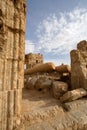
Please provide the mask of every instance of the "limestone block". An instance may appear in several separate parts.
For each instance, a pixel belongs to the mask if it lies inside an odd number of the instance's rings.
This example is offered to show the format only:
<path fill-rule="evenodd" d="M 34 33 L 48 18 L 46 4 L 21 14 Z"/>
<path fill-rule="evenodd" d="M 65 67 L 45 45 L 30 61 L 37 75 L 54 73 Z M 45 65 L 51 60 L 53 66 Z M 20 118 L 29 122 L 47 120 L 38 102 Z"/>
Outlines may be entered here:
<path fill-rule="evenodd" d="M 25 19 L 23 19 L 24 15 L 25 15 L 23 11 L 23 14 L 22 11 L 20 16 L 21 18 L 21 24 L 20 29 L 24 30 L 22 31 L 25 32 L 25 29 L 26 25 L 25 27 L 26 23 Z M 24 6 L 23 7 L 24 9 Z"/>
<path fill-rule="evenodd" d="M 22 94 L 22 90 L 20 89 L 16 89 L 14 92 L 14 113 L 16 116 L 20 116 L 21 112 L 21 106 Z"/>
<path fill-rule="evenodd" d="M 87 91 L 86 90 L 82 88 L 80 88 L 70 91 L 66 92 L 61 98 L 60 96 L 60 100 L 63 102 L 69 102 L 80 98 L 84 96 L 87 96 Z"/>
<path fill-rule="evenodd" d="M 19 60 L 22 60 L 24 63 L 24 57 L 25 59 L 24 55 L 25 51 L 25 40 L 24 33 L 21 32 L 20 34 L 20 38 L 19 51 Z"/>
<path fill-rule="evenodd" d="M 13 126 L 14 114 L 14 91 L 9 91 L 8 94 L 8 105 L 7 118 L 8 123 L 7 128 L 7 130 L 13 130 Z"/>
<path fill-rule="evenodd" d="M 20 41 L 19 40 L 20 38 L 19 33 L 15 32 L 14 35 L 14 43 L 16 43 L 12 46 L 14 47 L 13 54 L 13 58 L 15 59 L 19 59 L 19 47 L 20 49 L 19 45 Z"/>
<path fill-rule="evenodd" d="M 6 26 L 12 27 L 13 29 L 14 25 L 14 13 L 15 11 L 13 7 L 14 6 L 9 5 L 9 3 L 7 3 L 9 7 L 10 6 L 10 7 L 9 9 L 8 7 L 5 13 L 7 14 L 5 14 L 6 16 Z M 9 20 L 8 18 L 9 16 Z"/>
<path fill-rule="evenodd" d="M 13 128 L 15 125 L 15 117 L 17 119 L 18 116 L 20 116 L 21 106 L 20 107 L 21 101 L 21 90 L 15 90 L 17 91 L 11 90 L 9 91 L 0 91 L 0 130 L 3 130 L 1 129 L 6 130 L 13 130 Z M 16 109 L 16 113 L 15 111 Z"/>
<path fill-rule="evenodd" d="M 55 98 L 59 98 L 61 96 L 66 92 L 68 91 L 68 84 L 64 82 L 58 81 L 53 81 L 52 87 L 52 91 L 51 89 L 53 95 Z"/>
<path fill-rule="evenodd" d="M 80 41 L 77 46 L 77 49 L 83 51 L 87 51 L 87 44 L 86 40 L 82 40 L 84 41 Z"/>
<path fill-rule="evenodd" d="M 52 84 L 52 80 L 45 76 L 41 76 L 43 77 L 39 77 L 36 82 L 35 84 L 35 88 L 39 90 L 40 89 L 50 88 Z"/>
<path fill-rule="evenodd" d="M 18 12 L 19 10 L 15 8 L 15 17 L 14 15 L 15 23 L 14 27 L 15 25 L 14 29 L 16 30 L 17 28 L 19 31 L 20 27 L 20 14 Z"/>
<path fill-rule="evenodd" d="M 23 88 L 24 84 L 24 62 L 20 60 L 18 63 L 18 73 L 17 86 L 18 89 Z"/>
<path fill-rule="evenodd" d="M 8 94 L 9 93 L 5 92 L 0 91 L 0 130 L 3 130 L 1 129 L 6 130 L 7 130 L 7 117 L 8 109 L 7 111 L 8 105 Z"/>
<path fill-rule="evenodd" d="M 71 67 L 68 65 L 59 65 L 61 66 L 56 66 L 56 71 L 58 71 L 60 73 L 70 73 L 71 71 Z"/>
<path fill-rule="evenodd" d="M 21 103 L 22 95 L 21 90 L 23 86 L 24 78 L 24 53 L 25 35 L 25 31 L 23 26 L 25 26 L 26 25 L 21 26 L 21 10 L 22 12 L 22 17 L 24 24 L 25 22 L 25 12 L 22 11 L 22 7 L 23 7 L 22 2 L 26 4 L 26 0 L 21 0 L 23 1 L 21 2 L 20 0 L 0 0 L 0 130 L 12 130 L 15 128 L 16 124 L 16 120 L 19 118 L 20 121 L 21 107 Z"/>
<path fill-rule="evenodd" d="M 2 59 L 0 59 L 0 91 L 4 90 L 3 89 L 3 85 L 4 73 L 4 60 Z"/>
<path fill-rule="evenodd" d="M 49 63 L 39 64 L 36 65 L 30 69 L 25 70 L 25 75 L 30 74 L 36 73 L 39 72 L 49 72 L 55 70 L 55 65 L 51 62 L 47 62 Z"/>
<path fill-rule="evenodd" d="M 71 54 L 71 81 L 72 89 L 79 88 L 83 88 L 87 90 L 87 42 L 85 41 L 81 41 L 81 42 L 77 44 L 77 50 L 72 50 L 70 54 Z"/>
<path fill-rule="evenodd" d="M 36 77 L 32 77 L 30 80 L 29 78 L 27 79 L 25 87 L 29 89 L 34 89 L 35 87 L 36 82 L 38 78 L 39 77 L 34 76 Z"/>

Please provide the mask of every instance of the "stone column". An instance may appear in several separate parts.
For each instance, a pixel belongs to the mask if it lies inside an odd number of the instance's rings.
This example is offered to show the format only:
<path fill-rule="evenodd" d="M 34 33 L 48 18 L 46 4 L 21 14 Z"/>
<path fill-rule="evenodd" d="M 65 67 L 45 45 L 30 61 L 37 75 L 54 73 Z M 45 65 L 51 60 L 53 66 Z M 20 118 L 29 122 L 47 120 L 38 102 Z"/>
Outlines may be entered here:
<path fill-rule="evenodd" d="M 81 42 L 77 44 L 77 50 L 72 50 L 71 53 L 71 79 L 72 89 L 79 88 L 85 88 L 87 91 L 87 42 L 85 41 L 81 41 Z"/>
<path fill-rule="evenodd" d="M 26 0 L 0 0 L 0 130 L 13 130 L 16 126 L 20 124 L 21 108 L 22 90 L 24 79 L 24 54 L 25 36 L 25 31 L 26 13 Z"/>

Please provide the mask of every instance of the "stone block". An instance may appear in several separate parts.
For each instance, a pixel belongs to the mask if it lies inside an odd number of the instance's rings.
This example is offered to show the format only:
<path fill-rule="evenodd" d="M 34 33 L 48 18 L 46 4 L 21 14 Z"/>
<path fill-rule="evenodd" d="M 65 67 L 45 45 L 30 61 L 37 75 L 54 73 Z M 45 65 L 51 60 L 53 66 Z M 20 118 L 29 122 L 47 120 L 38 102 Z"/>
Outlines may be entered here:
<path fill-rule="evenodd" d="M 52 88 L 52 90 L 51 90 L 54 97 L 57 98 L 58 98 L 68 91 L 68 84 L 64 82 L 58 81 L 53 81 Z"/>
<path fill-rule="evenodd" d="M 52 84 L 52 80 L 50 79 L 46 76 L 41 76 L 43 77 L 39 77 L 36 82 L 35 85 L 35 89 L 39 90 L 42 89 L 40 90 L 45 89 L 46 89 L 50 88 Z"/>
<path fill-rule="evenodd" d="M 61 102 L 70 102 L 77 99 L 84 97 L 82 96 L 87 96 L 87 91 L 86 90 L 82 88 L 80 88 L 70 91 L 66 92 L 62 97 L 60 97 Z"/>
<path fill-rule="evenodd" d="M 81 41 L 81 42 L 77 44 L 77 50 L 76 50 L 71 51 L 70 55 L 71 53 L 71 81 L 72 89 L 81 88 L 83 88 L 87 90 L 87 42 L 85 41 Z"/>

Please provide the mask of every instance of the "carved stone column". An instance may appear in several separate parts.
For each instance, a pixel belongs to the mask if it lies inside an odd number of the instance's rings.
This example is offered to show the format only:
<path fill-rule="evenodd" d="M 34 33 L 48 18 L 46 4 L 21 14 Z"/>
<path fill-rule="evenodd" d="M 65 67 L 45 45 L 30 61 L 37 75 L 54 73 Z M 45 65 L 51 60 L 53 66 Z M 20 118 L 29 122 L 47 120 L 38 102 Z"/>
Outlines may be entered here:
<path fill-rule="evenodd" d="M 26 12 L 26 0 L 0 0 L 0 130 L 13 130 L 16 126 L 20 124 L 21 108 L 22 90 L 24 79 L 24 58 L 25 34 L 25 30 Z"/>

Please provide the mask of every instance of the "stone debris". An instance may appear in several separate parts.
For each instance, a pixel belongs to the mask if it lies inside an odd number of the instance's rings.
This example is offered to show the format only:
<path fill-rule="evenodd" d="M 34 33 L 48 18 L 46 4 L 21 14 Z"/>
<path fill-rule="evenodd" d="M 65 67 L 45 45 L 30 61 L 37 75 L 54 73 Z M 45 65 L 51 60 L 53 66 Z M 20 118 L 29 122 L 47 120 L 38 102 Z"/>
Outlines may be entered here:
<path fill-rule="evenodd" d="M 39 90 L 46 89 L 50 88 L 52 85 L 52 80 L 50 79 L 48 78 L 50 77 L 44 76 L 40 77 L 39 77 L 36 82 L 35 85 L 35 89 Z"/>
<path fill-rule="evenodd" d="M 70 91 L 66 92 L 62 97 L 60 97 L 61 102 L 70 102 L 77 99 L 84 97 L 82 96 L 87 96 L 87 91 L 86 90 L 82 88 L 80 88 Z"/>
<path fill-rule="evenodd" d="M 28 79 L 26 82 L 25 87 L 29 89 L 35 89 L 35 85 L 39 77 L 33 76 L 35 77 L 29 78 Z"/>
<path fill-rule="evenodd" d="M 64 94 L 64 92 L 68 91 L 68 86 L 67 82 L 63 82 L 59 79 L 61 79 L 61 75 L 58 79 L 58 77 L 55 77 L 55 75 L 52 75 L 48 73 L 49 74 L 45 73 L 43 75 L 37 74 L 30 77 L 30 75 L 28 78 L 25 85 L 25 88 L 32 89 L 37 89 L 38 90 L 49 89 L 47 88 L 52 89 L 50 91 L 52 95 L 56 98 L 60 97 L 58 95 Z"/>
<path fill-rule="evenodd" d="M 61 97 L 59 96 L 61 96 L 68 91 L 68 84 L 64 82 L 58 81 L 53 81 L 52 87 L 51 92 L 52 90 L 53 97 L 57 98 L 57 99 Z"/>

